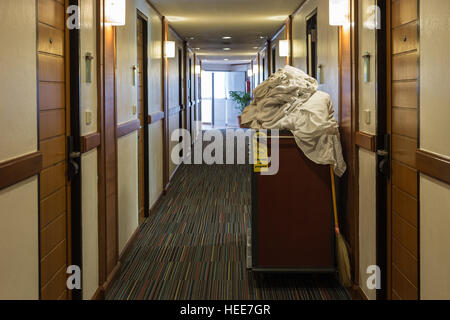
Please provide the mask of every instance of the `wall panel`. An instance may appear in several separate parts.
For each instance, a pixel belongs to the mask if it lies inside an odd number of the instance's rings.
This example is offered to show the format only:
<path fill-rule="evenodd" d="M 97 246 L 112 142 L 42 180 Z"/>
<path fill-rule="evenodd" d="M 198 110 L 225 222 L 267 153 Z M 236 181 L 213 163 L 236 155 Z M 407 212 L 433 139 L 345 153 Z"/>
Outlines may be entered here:
<path fill-rule="evenodd" d="M 450 2 L 445 0 L 437 0 L 431 1 L 421 0 L 420 5 L 420 110 L 420 148 L 446 157 L 450 157 L 450 132 L 448 122 L 450 115 L 450 109 L 448 105 L 450 100 L 450 90 L 442 90 L 442 84 L 450 82 L 450 66 L 448 60 L 448 51 L 450 47 L 449 18 Z M 448 244 L 450 240 L 448 230 L 450 230 L 450 186 L 433 179 L 422 174 L 420 178 L 420 210 L 421 214 L 420 227 L 420 251 L 421 299 L 450 299 L 450 277 L 448 272 L 450 265 Z"/>

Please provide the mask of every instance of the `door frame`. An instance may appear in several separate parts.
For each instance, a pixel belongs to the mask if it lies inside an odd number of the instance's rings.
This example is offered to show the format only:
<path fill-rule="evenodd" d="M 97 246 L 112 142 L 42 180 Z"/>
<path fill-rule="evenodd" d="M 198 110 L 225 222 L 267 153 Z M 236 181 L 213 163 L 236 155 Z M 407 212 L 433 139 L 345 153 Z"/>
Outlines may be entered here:
<path fill-rule="evenodd" d="M 376 101 L 377 109 L 376 150 L 381 150 L 386 148 L 387 121 L 388 117 L 387 113 L 388 99 L 390 99 L 390 91 L 388 87 L 388 81 L 390 66 L 388 59 L 388 50 L 390 50 L 390 46 L 388 42 L 388 22 L 390 19 L 390 11 L 385 0 L 377 0 L 376 5 L 380 8 L 381 14 L 381 29 L 376 29 L 376 36 L 377 56 L 376 65 L 377 75 L 376 84 L 377 88 Z M 381 289 L 377 290 L 376 300 L 384 300 L 387 298 L 388 284 L 387 276 L 388 236 L 387 213 L 389 209 L 388 206 L 388 198 L 390 194 L 390 187 L 388 187 L 386 176 L 382 174 L 378 168 L 380 158 L 377 154 L 376 193 L 376 262 L 381 271 Z M 385 71 L 387 71 L 387 76 L 379 76 Z"/>
<path fill-rule="evenodd" d="M 143 79 L 143 104 L 144 124 L 140 124 L 144 126 L 144 169 L 142 173 L 138 172 L 139 175 L 142 174 L 144 175 L 144 193 L 145 197 L 144 202 L 144 217 L 147 218 L 150 216 L 150 209 L 149 188 L 150 184 L 149 173 L 149 121 L 148 117 L 149 113 L 148 98 L 149 98 L 148 87 L 148 59 L 144 58 L 148 56 L 148 17 L 142 12 L 137 8 L 137 19 L 142 19 L 143 25 L 143 44 L 144 56 L 142 69 Z"/>
<path fill-rule="evenodd" d="M 350 256 L 351 269 L 353 277 L 353 285 L 359 286 L 360 269 L 359 258 L 359 158 L 357 150 L 356 138 L 356 134 L 359 124 L 359 71 L 358 67 L 359 57 L 359 11 L 358 0 L 348 0 L 350 7 L 350 21 L 349 26 L 341 26 L 338 28 L 339 60 L 339 127 L 341 135 L 341 139 L 344 158 L 347 164 L 347 170 L 339 182 L 338 199 L 338 205 L 340 216 L 340 224 L 341 230 L 351 249 Z"/>
<path fill-rule="evenodd" d="M 115 69 L 112 75 L 112 85 L 107 86 L 107 73 L 105 69 L 107 64 L 110 68 L 112 63 L 115 65 L 116 58 L 115 45 L 116 34 L 115 27 L 111 27 L 113 35 L 113 52 L 106 52 L 106 27 L 104 22 L 105 14 L 104 0 L 99 0 L 96 4 L 97 42 L 97 51 L 98 61 L 97 65 L 98 101 L 98 130 L 101 142 L 98 151 L 98 234 L 99 256 L 99 293 L 98 297 L 102 298 L 106 295 L 114 275 L 118 272 L 120 267 L 118 247 L 118 216 L 117 212 L 118 208 L 118 191 L 117 174 L 118 168 L 117 160 L 118 156 L 117 151 L 117 127 L 116 82 L 116 78 Z M 107 161 L 105 148 L 106 134 L 107 129 L 112 132 L 115 149 L 114 155 L 115 159 L 115 168 L 116 172 L 114 182 L 113 181 L 116 195 L 115 200 L 115 218 L 116 226 L 115 230 L 107 230 L 106 191 L 106 161 Z M 110 128 L 106 128 L 105 122 L 106 90 L 113 92 L 114 116 L 114 125 Z M 115 265 L 108 274 L 108 252 L 107 231 L 113 231 L 114 245 Z M 112 58 L 113 61 L 106 60 Z"/>
<path fill-rule="evenodd" d="M 306 28 L 306 32 L 307 52 L 306 50 L 307 58 L 307 72 L 313 78 L 317 79 L 318 57 L 317 51 L 318 47 L 317 43 L 318 25 L 318 11 L 317 7 L 307 15 L 305 19 Z M 310 36 L 309 29 L 309 24 L 312 19 L 315 19 L 316 29 L 316 42 L 314 45 L 312 40 L 311 43 L 311 51 L 312 57 L 310 57 L 310 51 L 309 34 Z M 310 68 L 310 58 L 311 60 L 311 71 Z"/>
<path fill-rule="evenodd" d="M 80 30 L 76 28 L 68 31 L 68 43 L 66 43 L 67 53 L 66 61 L 70 64 L 66 68 L 68 74 L 66 86 L 70 87 L 65 89 L 69 93 L 68 115 L 70 124 L 67 131 L 70 136 L 68 140 L 67 151 L 67 158 L 68 162 L 72 160 L 79 166 L 79 170 L 77 174 L 72 177 L 69 182 L 70 184 L 68 200 L 68 208 L 70 205 L 70 213 L 68 217 L 70 224 L 68 227 L 68 234 L 70 265 L 74 265 L 79 266 L 83 271 L 82 248 L 82 173 L 81 148 L 81 104 L 80 89 L 81 77 L 80 60 L 81 56 L 80 47 Z M 82 288 L 70 290 L 71 296 L 73 300 L 82 300 Z M 79 7 L 81 0 L 68 0 L 68 6 L 74 5 Z M 71 159 L 71 152 L 78 153 L 78 156 Z M 83 272 L 81 272 L 81 282 L 83 278 Z"/>

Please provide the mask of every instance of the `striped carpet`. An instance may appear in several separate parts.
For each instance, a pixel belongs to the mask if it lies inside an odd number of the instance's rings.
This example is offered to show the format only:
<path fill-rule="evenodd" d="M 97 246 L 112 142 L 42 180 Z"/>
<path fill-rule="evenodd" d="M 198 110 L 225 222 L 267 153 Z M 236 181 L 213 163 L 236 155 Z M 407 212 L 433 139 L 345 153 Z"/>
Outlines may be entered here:
<path fill-rule="evenodd" d="M 156 213 L 141 225 L 136 244 L 125 259 L 121 272 L 106 299 L 145 300 L 286 300 L 309 300 L 350 299 L 348 293 L 330 276 L 270 275 L 261 280 L 246 270 L 246 235 L 251 209 L 251 188 L 249 167 L 245 165 L 182 165 L 174 177 L 170 189 L 157 208 Z"/>

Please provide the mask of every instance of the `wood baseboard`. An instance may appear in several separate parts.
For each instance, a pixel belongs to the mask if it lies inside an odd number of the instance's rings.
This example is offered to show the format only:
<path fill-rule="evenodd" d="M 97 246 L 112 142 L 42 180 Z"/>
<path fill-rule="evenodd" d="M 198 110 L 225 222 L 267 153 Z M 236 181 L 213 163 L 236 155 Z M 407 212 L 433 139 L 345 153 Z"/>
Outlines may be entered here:
<path fill-rule="evenodd" d="M 119 261 L 117 263 L 115 267 L 108 277 L 105 283 L 99 288 L 97 290 L 92 299 L 93 300 L 104 300 L 109 291 L 119 275 L 123 264 L 124 259 L 130 251 L 135 243 L 136 240 L 139 233 L 140 228 L 137 228 L 131 237 L 128 241 L 121 253 L 119 257 Z"/>
<path fill-rule="evenodd" d="M 123 265 L 124 260 L 133 247 L 136 242 L 137 241 L 140 229 L 139 226 L 133 233 L 132 235 L 126 244 L 119 256 L 119 260 Z"/>
<path fill-rule="evenodd" d="M 150 209 L 149 216 L 152 216 L 154 213 L 155 215 L 156 209 L 162 200 L 165 195 L 165 191 L 163 190 L 160 194 L 155 202 L 151 207 Z"/>
<path fill-rule="evenodd" d="M 348 289 L 351 296 L 353 300 L 369 300 L 368 298 L 363 291 L 358 285 L 354 285 L 353 287 Z"/>
<path fill-rule="evenodd" d="M 91 300 L 95 300 L 99 301 L 101 300 L 105 300 L 105 296 L 104 291 L 102 287 L 99 287 L 94 294 L 91 299 Z"/>
<path fill-rule="evenodd" d="M 103 292 L 103 296 L 106 297 L 112 286 L 112 285 L 117 278 L 120 272 L 122 266 L 120 261 L 118 261 L 112 272 L 111 272 L 106 281 L 102 286 L 101 289 Z"/>
<path fill-rule="evenodd" d="M 177 172 L 180 166 L 179 164 L 175 169 L 173 173 L 171 174 L 168 182 L 164 188 L 164 194 L 166 194 L 169 190 L 170 189 L 173 178 Z"/>

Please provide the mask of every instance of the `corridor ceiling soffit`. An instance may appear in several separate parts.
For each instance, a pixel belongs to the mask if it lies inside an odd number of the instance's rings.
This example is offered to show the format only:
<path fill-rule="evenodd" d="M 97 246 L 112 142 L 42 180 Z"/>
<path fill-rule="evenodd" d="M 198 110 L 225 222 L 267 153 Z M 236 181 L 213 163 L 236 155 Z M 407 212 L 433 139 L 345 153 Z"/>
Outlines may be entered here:
<path fill-rule="evenodd" d="M 220 60 L 229 59 L 229 63 L 238 60 L 251 60 L 263 46 L 267 38 L 271 37 L 284 23 L 288 16 L 296 10 L 303 1 L 299 0 L 150 0 L 162 15 L 166 16 L 174 30 L 186 39 L 202 60 Z M 223 50 L 227 47 L 231 50 Z"/>

